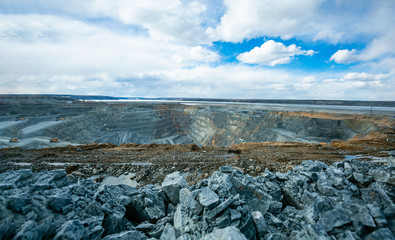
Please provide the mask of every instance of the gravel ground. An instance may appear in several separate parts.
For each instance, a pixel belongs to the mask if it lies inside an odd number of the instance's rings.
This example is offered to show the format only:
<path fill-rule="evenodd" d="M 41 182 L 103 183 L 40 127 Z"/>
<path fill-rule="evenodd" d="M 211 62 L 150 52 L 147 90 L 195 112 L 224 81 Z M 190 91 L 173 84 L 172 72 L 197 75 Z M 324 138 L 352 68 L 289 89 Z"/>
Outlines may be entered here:
<path fill-rule="evenodd" d="M 111 144 L 92 144 L 76 146 L 26 150 L 19 148 L 0 149 L 0 172 L 28 168 L 34 171 L 40 171 L 56 169 L 65 169 L 70 174 L 84 178 L 93 176 L 97 177 L 96 181 L 100 181 L 107 176 L 118 176 L 124 174 L 133 173 L 133 178 L 142 186 L 148 184 L 156 184 L 162 182 L 166 175 L 175 171 L 181 171 L 186 177 L 187 181 L 191 184 L 195 183 L 200 179 L 208 177 L 221 166 L 230 165 L 241 170 L 245 174 L 257 176 L 263 173 L 266 167 L 271 171 L 286 172 L 305 160 L 319 160 L 328 164 L 346 159 L 359 159 L 385 165 L 390 151 L 395 150 L 393 134 L 384 134 L 368 138 L 345 141 L 335 141 L 329 144 L 287 143 L 247 143 L 235 145 L 230 148 L 217 148 L 199 147 L 193 144 L 186 145 L 136 144 L 123 144 L 118 146 Z"/>

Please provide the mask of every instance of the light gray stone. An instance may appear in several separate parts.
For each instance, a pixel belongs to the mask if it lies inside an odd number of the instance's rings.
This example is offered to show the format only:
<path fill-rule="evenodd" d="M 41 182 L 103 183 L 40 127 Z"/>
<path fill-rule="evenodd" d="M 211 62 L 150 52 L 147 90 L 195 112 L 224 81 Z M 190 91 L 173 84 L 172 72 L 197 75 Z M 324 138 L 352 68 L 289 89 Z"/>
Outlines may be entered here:
<path fill-rule="evenodd" d="M 230 212 L 226 211 L 224 212 L 219 216 L 215 219 L 216 226 L 219 228 L 223 228 L 227 227 L 231 225 L 231 220 L 229 214 L 229 213 Z"/>
<path fill-rule="evenodd" d="M 248 239 L 255 239 L 257 238 L 256 234 L 255 224 L 251 214 L 250 214 L 243 218 L 242 217 L 240 224 L 238 228 L 243 235 Z"/>
<path fill-rule="evenodd" d="M 139 193 L 133 193 L 133 196 L 130 197 L 130 203 L 126 207 L 126 217 L 130 220 L 136 222 L 142 222 L 146 221 L 155 222 L 160 219 L 166 216 L 166 207 L 163 199 L 158 195 L 158 189 L 151 189 L 146 187 L 141 189 L 140 189 Z"/>
<path fill-rule="evenodd" d="M 184 188 L 179 191 L 179 203 L 183 204 L 184 205 L 188 205 L 190 200 L 193 199 L 194 199 L 193 193 L 187 188 Z"/>
<path fill-rule="evenodd" d="M 210 211 L 207 215 L 208 218 L 211 219 L 213 218 L 223 211 L 227 208 L 229 207 L 229 206 L 234 200 L 239 199 L 239 195 L 238 195 L 230 197 L 226 200 Z"/>
<path fill-rule="evenodd" d="M 22 228 L 16 235 L 13 239 L 18 240 L 31 240 L 40 239 L 43 237 L 43 233 L 40 232 L 35 222 L 30 220 L 31 221 L 27 221 L 22 227 Z"/>
<path fill-rule="evenodd" d="M 24 214 L 26 214 L 26 213 L 28 209 L 28 205 L 32 202 L 31 197 L 26 194 L 16 194 L 18 195 L 11 196 L 8 201 L 7 203 L 7 207 L 13 211 L 16 212 L 20 212 Z"/>
<path fill-rule="evenodd" d="M 199 203 L 203 206 L 209 209 L 211 209 L 218 205 L 219 199 L 218 195 L 208 187 L 204 187 L 199 194 Z"/>
<path fill-rule="evenodd" d="M 139 231 L 133 230 L 129 230 L 131 231 L 125 231 L 120 233 L 109 235 L 103 238 L 103 240 L 140 240 L 146 239 Z"/>
<path fill-rule="evenodd" d="M 136 227 L 137 230 L 145 232 L 143 231 L 146 231 L 151 230 L 156 228 L 156 226 L 157 225 L 153 224 L 147 222 L 143 222 L 145 223 L 142 223 L 137 226 Z"/>
<path fill-rule="evenodd" d="M 183 188 L 187 187 L 188 185 L 185 179 L 181 174 L 180 172 L 174 172 L 166 177 L 162 183 L 162 188 L 163 190 L 169 198 L 171 202 L 175 205 L 179 203 L 179 191 Z"/>
<path fill-rule="evenodd" d="M 389 157 L 387 159 L 387 163 L 388 167 L 395 167 L 395 151 L 391 151 L 389 154 Z"/>
<path fill-rule="evenodd" d="M 65 194 L 57 194 L 53 196 L 50 197 L 48 203 L 48 208 L 52 209 L 53 211 L 58 212 L 62 211 L 62 209 L 71 203 L 72 199 L 71 195 L 67 193 L 63 193 Z"/>
<path fill-rule="evenodd" d="M 102 239 L 102 236 L 105 230 L 104 229 L 102 226 L 98 225 L 99 226 L 95 226 L 91 231 L 88 232 L 86 238 L 84 235 L 84 239 L 98 240 Z"/>
<path fill-rule="evenodd" d="M 108 215 L 105 216 L 103 222 L 102 226 L 103 226 L 105 230 L 104 235 L 108 235 L 128 230 L 133 225 L 125 218 L 124 217 L 124 213 L 120 212 L 115 212 L 115 213 Z"/>
<path fill-rule="evenodd" d="M 160 240 L 173 240 L 177 238 L 176 235 L 175 230 L 173 226 L 171 224 L 167 223 L 164 230 L 161 235 L 160 238 Z"/>
<path fill-rule="evenodd" d="M 180 204 L 182 204 L 185 206 L 196 215 L 198 215 L 202 212 L 203 208 L 201 204 L 195 200 L 195 198 L 197 194 L 192 192 L 186 188 L 184 188 L 180 190 Z"/>
<path fill-rule="evenodd" d="M 260 238 L 264 237 L 264 236 L 267 231 L 267 225 L 262 213 L 258 211 L 253 211 L 255 212 L 252 212 L 253 219 L 255 223 L 256 229 L 257 227 L 258 234 Z"/>
<path fill-rule="evenodd" d="M 58 232 L 54 238 L 54 240 L 80 240 L 83 236 L 84 232 L 84 228 L 82 224 L 79 220 L 71 220 L 69 221 L 68 221 L 63 225 L 61 230 Z"/>
<path fill-rule="evenodd" d="M 231 221 L 237 220 L 241 218 L 242 216 L 242 215 L 239 211 L 232 209 L 230 209 L 230 213 Z"/>
<path fill-rule="evenodd" d="M 233 227 L 227 227 L 223 229 L 218 229 L 209 234 L 206 235 L 199 239 L 202 240 L 247 240 L 247 239 L 237 228 Z"/>
<path fill-rule="evenodd" d="M 280 202 L 273 202 L 271 205 L 270 203 L 269 212 L 276 214 L 280 213 L 283 206 L 283 203 L 279 201 Z"/>
<path fill-rule="evenodd" d="M 331 196 L 335 195 L 336 189 L 329 185 L 327 181 L 320 180 L 316 182 L 317 190 L 322 194 L 326 196 Z"/>
<path fill-rule="evenodd" d="M 365 226 L 373 228 L 376 228 L 376 225 L 373 219 L 370 215 L 366 214 L 358 214 L 357 217 L 359 222 L 363 224 Z"/>
<path fill-rule="evenodd" d="M 181 236 L 176 239 L 178 240 L 193 240 L 189 234 L 185 234 L 181 235 Z"/>
<path fill-rule="evenodd" d="M 326 212 L 323 216 L 323 217 L 321 221 L 321 225 L 324 226 L 325 230 L 328 232 L 332 230 L 333 228 L 342 226 L 351 222 L 351 212 L 345 210 L 340 208 L 336 208 L 336 209 Z"/>
<path fill-rule="evenodd" d="M 364 237 L 364 240 L 395 240 L 395 238 L 394 233 L 393 233 L 387 228 L 381 228 L 371 233 Z"/>
<path fill-rule="evenodd" d="M 264 240 L 285 240 L 283 236 L 279 233 L 269 233 L 265 235 L 263 239 Z"/>
<path fill-rule="evenodd" d="M 176 210 L 174 214 L 174 225 L 175 229 L 180 230 L 182 234 L 183 233 L 185 232 L 185 228 L 190 219 L 187 213 L 181 204 L 178 204 L 176 208 Z"/>

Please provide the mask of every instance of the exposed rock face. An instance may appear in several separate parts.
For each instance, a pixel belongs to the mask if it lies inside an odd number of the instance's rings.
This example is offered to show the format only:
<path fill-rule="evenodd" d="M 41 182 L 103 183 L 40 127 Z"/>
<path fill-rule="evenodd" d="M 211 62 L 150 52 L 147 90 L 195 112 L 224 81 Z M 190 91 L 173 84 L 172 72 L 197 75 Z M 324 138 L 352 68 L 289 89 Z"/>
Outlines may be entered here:
<path fill-rule="evenodd" d="M 69 180 L 63 170 L 35 173 L 28 170 L 0 173 L 0 239 L 147 239 L 205 240 L 210 239 L 358 239 L 394 239 L 395 227 L 395 168 L 354 161 L 337 162 L 330 167 L 319 161 L 306 161 L 287 173 L 275 173 L 267 171 L 261 176 L 254 178 L 228 166 L 222 168 L 207 179 L 200 180 L 195 186 L 188 186 L 180 173 L 173 173 L 164 180 L 161 188 L 152 185 L 148 185 L 138 190 L 124 185 L 112 186 L 99 185 L 89 180 Z"/>

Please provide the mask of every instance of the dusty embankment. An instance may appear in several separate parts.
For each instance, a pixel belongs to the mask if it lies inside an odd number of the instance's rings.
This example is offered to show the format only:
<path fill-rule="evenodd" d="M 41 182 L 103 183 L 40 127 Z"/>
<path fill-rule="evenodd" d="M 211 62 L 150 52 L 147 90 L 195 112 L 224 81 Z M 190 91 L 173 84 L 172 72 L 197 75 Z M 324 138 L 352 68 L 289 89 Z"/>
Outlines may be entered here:
<path fill-rule="evenodd" d="M 385 165 L 390 152 L 395 150 L 394 139 L 394 134 L 387 133 L 371 139 L 355 139 L 348 141 L 335 141 L 329 144 L 295 143 L 244 143 L 235 145 L 230 148 L 199 147 L 193 144 L 188 145 L 132 144 L 113 145 L 109 144 L 92 144 L 77 146 L 26 150 L 19 148 L 0 149 L 0 172 L 24 168 L 29 168 L 38 171 L 60 168 L 66 169 L 70 174 L 80 177 L 86 177 L 97 175 L 102 177 L 133 173 L 135 174 L 134 179 L 142 185 L 149 183 L 160 183 L 166 175 L 174 171 L 180 171 L 186 173 L 186 178 L 190 183 L 194 183 L 199 179 L 207 177 L 221 166 L 230 165 L 242 170 L 246 174 L 257 176 L 263 173 L 267 167 L 270 171 L 278 171 L 285 172 L 305 160 L 319 160 L 328 164 L 345 159 L 359 159 Z"/>

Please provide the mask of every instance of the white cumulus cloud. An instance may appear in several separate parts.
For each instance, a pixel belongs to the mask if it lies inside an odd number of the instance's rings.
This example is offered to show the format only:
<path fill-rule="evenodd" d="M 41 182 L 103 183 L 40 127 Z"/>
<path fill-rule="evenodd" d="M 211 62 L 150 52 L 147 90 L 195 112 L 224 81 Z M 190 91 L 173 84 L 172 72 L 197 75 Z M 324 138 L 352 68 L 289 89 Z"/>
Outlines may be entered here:
<path fill-rule="evenodd" d="M 214 28 L 208 28 L 207 33 L 214 38 L 221 39 L 225 41 L 236 42 L 241 42 L 245 39 L 249 39 L 262 36 L 280 36 L 283 38 L 290 38 L 297 35 L 303 35 L 311 31 L 314 28 L 310 22 L 321 2 L 316 0 L 280 0 L 276 1 L 268 0 L 225 0 L 226 11 L 219 24 Z"/>
<path fill-rule="evenodd" d="M 133 24 L 140 25 L 147 29 L 153 38 L 168 41 L 179 42 L 188 44 L 199 43 L 204 43 L 208 42 L 205 32 L 205 28 L 202 26 L 205 21 L 206 14 L 207 9 L 206 5 L 198 1 L 192 1 L 186 2 L 178 0 L 163 0 L 159 1 L 153 0 L 135 0 L 133 1 L 118 1 L 118 3 L 115 11 L 118 18 L 123 22 L 127 24 Z"/>
<path fill-rule="evenodd" d="M 175 62 L 179 63 L 183 63 L 188 65 L 193 64 L 201 64 L 214 63 L 219 61 L 221 56 L 217 53 L 201 46 L 196 46 L 196 47 L 180 49 L 180 51 L 173 55 L 172 58 Z"/>
<path fill-rule="evenodd" d="M 86 0 L 82 1 L 74 0 L 65 1 L 51 0 L 33 0 L 27 1 L 1 0 L 0 5 L 6 12 L 21 12 L 27 14 L 36 14 L 65 16 L 80 20 L 98 20 L 100 21 L 90 21 L 99 25 L 106 21 L 101 20 L 109 20 L 126 25 L 130 27 L 137 27 L 147 31 L 151 38 L 158 40 L 169 41 L 189 45 L 206 44 L 211 42 L 205 32 L 208 26 L 215 26 L 219 20 L 220 16 L 211 8 L 221 8 L 222 3 L 217 0 L 190 0 L 186 1 L 180 0 L 114 0 L 110 1 L 104 0 Z"/>
<path fill-rule="evenodd" d="M 274 40 L 269 40 L 261 45 L 260 47 L 256 47 L 250 51 L 241 54 L 236 58 L 241 62 L 245 63 L 254 64 L 274 66 L 278 64 L 285 64 L 290 62 L 295 56 L 300 55 L 307 55 L 312 56 L 315 52 L 312 50 L 302 50 L 301 47 L 298 47 L 294 44 L 292 44 L 287 47 L 283 43 L 272 41 Z"/>
<path fill-rule="evenodd" d="M 349 81 L 366 81 L 379 82 L 383 80 L 388 79 L 390 76 L 390 74 L 374 74 L 363 72 L 349 72 L 351 73 L 347 73 L 343 78 L 344 80 Z"/>
<path fill-rule="evenodd" d="M 351 50 L 344 49 L 346 50 L 339 50 L 330 57 L 330 61 L 335 61 L 336 63 L 347 64 L 360 60 L 358 55 L 356 55 L 356 50 L 354 49 L 350 51 Z"/>

